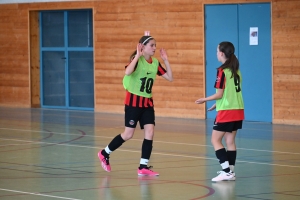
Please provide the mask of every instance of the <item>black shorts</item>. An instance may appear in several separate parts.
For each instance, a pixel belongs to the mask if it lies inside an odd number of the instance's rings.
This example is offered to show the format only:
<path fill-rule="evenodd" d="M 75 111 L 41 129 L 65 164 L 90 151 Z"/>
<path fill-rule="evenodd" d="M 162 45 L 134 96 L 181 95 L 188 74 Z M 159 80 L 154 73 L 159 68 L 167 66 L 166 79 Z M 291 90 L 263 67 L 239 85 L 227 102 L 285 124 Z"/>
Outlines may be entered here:
<path fill-rule="evenodd" d="M 242 129 L 242 126 L 243 120 L 238 121 L 226 122 L 220 123 L 216 123 L 216 120 L 214 121 L 213 130 L 224 132 L 228 132 L 237 131 L 238 129 Z"/>
<path fill-rule="evenodd" d="M 139 122 L 141 130 L 142 129 L 144 129 L 144 125 L 148 124 L 152 124 L 155 125 L 155 119 L 154 108 L 152 107 L 143 108 L 137 107 L 133 107 L 125 105 L 125 127 L 136 128 L 137 122 Z"/>

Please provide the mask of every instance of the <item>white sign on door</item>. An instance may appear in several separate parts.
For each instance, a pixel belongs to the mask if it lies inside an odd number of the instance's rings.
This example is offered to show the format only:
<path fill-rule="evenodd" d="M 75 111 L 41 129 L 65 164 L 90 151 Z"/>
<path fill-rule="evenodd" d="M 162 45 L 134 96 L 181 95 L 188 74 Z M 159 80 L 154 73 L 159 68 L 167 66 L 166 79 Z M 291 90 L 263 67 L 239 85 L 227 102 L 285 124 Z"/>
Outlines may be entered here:
<path fill-rule="evenodd" d="M 250 34 L 249 38 L 250 36 L 249 43 L 251 45 L 258 45 L 258 27 L 250 27 Z"/>

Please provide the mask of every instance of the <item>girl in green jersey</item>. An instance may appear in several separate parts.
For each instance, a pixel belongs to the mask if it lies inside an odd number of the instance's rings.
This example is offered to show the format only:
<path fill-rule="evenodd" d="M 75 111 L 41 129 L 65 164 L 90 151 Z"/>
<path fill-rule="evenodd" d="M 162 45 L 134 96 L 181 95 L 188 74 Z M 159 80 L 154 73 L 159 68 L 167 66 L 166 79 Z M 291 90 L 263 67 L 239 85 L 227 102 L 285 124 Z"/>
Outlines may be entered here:
<path fill-rule="evenodd" d="M 167 54 L 164 49 L 160 49 L 160 55 L 165 65 L 166 69 L 164 69 L 159 61 L 154 57 L 153 57 L 156 50 L 156 42 L 154 38 L 148 35 L 142 37 L 137 45 L 137 49 L 130 57 L 130 63 L 125 68 L 125 75 L 123 79 L 123 85 L 126 91 L 124 103 L 125 105 L 125 129 L 123 133 L 117 135 L 103 150 L 99 151 L 98 156 L 104 170 L 110 172 L 111 168 L 109 160 L 109 155 L 118 148 L 126 141 L 127 141 L 133 137 L 138 121 L 142 130 L 143 128 L 145 136 L 142 145 L 140 164 L 137 170 L 137 175 L 148 176 L 158 176 L 160 173 L 151 170 L 151 166 L 148 165 L 152 150 L 155 120 L 154 107 L 152 96 L 152 87 L 157 76 L 161 76 L 168 81 L 173 81 L 172 71 L 169 63 Z"/>
<path fill-rule="evenodd" d="M 194 103 L 201 104 L 207 101 L 216 100 L 216 104 L 207 110 L 210 111 L 216 109 L 218 113 L 214 122 L 211 141 L 215 150 L 216 155 L 223 170 L 218 172 L 218 176 L 212 179 L 212 181 L 235 180 L 234 168 L 236 159 L 236 148 L 235 139 L 237 130 L 242 128 L 242 123 L 244 119 L 244 106 L 242 94 L 242 89 L 241 85 L 242 81 L 242 77 L 239 68 L 239 62 L 234 53 L 235 49 L 233 44 L 230 42 L 221 42 L 217 48 L 217 58 L 222 64 L 217 70 L 217 78 L 214 86 L 216 89 L 216 93 L 208 97 L 198 99 Z M 222 143 L 223 136 L 227 147 L 227 151 Z"/>

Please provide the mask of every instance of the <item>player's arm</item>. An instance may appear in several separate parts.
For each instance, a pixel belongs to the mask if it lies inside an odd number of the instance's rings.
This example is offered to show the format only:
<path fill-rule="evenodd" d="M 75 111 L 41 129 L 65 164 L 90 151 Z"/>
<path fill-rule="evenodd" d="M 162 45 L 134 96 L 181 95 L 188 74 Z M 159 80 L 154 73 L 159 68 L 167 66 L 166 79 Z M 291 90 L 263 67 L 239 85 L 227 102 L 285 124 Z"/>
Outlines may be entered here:
<path fill-rule="evenodd" d="M 168 62 L 168 57 L 166 52 L 165 49 L 160 49 L 160 53 L 161 57 L 163 60 L 166 67 L 166 73 L 162 75 L 163 78 L 171 82 L 173 81 L 173 77 L 172 72 L 169 61 Z"/>
<path fill-rule="evenodd" d="M 216 102 L 215 104 L 211 106 L 211 107 L 207 109 L 207 111 L 211 111 L 215 109 L 216 109 Z"/>
<path fill-rule="evenodd" d="M 137 46 L 137 52 L 136 54 L 128 66 L 126 67 L 125 72 L 126 75 L 130 75 L 135 69 L 137 63 L 139 59 L 142 55 L 142 44 L 139 43 Z"/>
<path fill-rule="evenodd" d="M 202 98 L 199 99 L 195 101 L 195 103 L 200 104 L 201 104 L 208 101 L 220 99 L 224 96 L 223 95 L 224 89 L 217 89 L 217 92 L 214 94 L 208 97 Z"/>
<path fill-rule="evenodd" d="M 199 99 L 194 102 L 197 104 L 201 104 L 208 101 L 220 99 L 223 97 L 223 93 L 224 93 L 226 79 L 223 70 L 221 70 L 221 69 L 217 71 L 217 78 L 215 84 L 215 88 L 217 89 L 216 93 L 208 97 L 202 98 Z"/>

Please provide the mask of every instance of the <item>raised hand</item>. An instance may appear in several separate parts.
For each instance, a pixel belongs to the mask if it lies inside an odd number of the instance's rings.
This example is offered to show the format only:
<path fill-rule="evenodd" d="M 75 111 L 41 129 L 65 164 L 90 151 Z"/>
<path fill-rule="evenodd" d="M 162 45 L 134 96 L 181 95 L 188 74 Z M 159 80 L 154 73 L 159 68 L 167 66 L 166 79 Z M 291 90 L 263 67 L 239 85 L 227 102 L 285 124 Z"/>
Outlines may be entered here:
<path fill-rule="evenodd" d="M 161 58 L 165 61 L 169 59 L 168 58 L 166 50 L 162 48 L 161 50 L 160 48 L 160 54 Z"/>
<path fill-rule="evenodd" d="M 137 45 L 137 50 L 136 54 L 137 58 L 141 57 L 143 54 L 142 49 L 143 45 L 140 43 L 138 44 Z"/>

